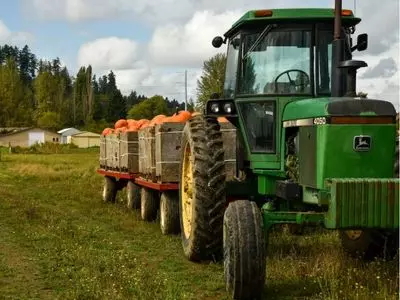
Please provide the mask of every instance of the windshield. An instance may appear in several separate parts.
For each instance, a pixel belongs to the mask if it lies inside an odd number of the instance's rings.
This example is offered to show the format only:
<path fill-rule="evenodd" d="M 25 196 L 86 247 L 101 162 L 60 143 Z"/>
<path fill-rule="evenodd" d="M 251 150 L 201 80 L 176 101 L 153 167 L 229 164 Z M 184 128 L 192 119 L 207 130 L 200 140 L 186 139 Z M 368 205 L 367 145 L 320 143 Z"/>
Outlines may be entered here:
<path fill-rule="evenodd" d="M 259 40 L 258 44 L 254 45 L 261 32 L 250 33 L 244 36 L 242 46 L 242 53 L 246 53 L 246 57 L 242 57 L 242 64 L 238 94 L 311 94 L 311 65 L 310 60 L 311 54 L 311 26 L 304 28 L 282 27 L 272 30 Z"/>
<path fill-rule="evenodd" d="M 234 38 L 230 40 L 228 47 L 227 54 L 227 58 L 225 74 L 224 89 L 224 98 L 233 98 L 235 93 L 236 84 L 239 53 L 240 45 L 240 36 L 238 33 Z"/>

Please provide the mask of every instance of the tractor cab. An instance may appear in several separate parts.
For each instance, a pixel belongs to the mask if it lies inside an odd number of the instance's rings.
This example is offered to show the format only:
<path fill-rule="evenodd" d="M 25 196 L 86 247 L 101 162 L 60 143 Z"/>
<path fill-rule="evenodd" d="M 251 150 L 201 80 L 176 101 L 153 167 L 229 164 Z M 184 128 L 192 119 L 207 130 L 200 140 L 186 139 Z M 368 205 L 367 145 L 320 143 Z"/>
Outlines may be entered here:
<path fill-rule="evenodd" d="M 211 43 L 218 49 L 223 43 L 227 44 L 227 60 L 223 93 L 218 98 L 207 103 L 206 114 L 216 116 L 225 115 L 242 133 L 242 142 L 247 158 L 241 157 L 253 170 L 261 169 L 282 170 L 281 129 L 285 107 L 290 102 L 306 99 L 331 97 L 337 89 L 343 95 L 348 87 L 348 80 L 342 68 L 339 82 L 334 80 L 337 70 L 332 68 L 336 61 L 351 61 L 353 50 L 363 51 L 367 48 L 368 40 L 367 34 L 358 35 L 356 46 L 351 37 L 361 19 L 354 17 L 352 10 L 342 10 L 342 25 L 340 29 L 343 43 L 339 54 L 333 50 L 334 32 L 334 9 L 274 9 L 272 10 L 255 10 L 247 12 L 225 33 L 224 37 L 215 37 Z"/>

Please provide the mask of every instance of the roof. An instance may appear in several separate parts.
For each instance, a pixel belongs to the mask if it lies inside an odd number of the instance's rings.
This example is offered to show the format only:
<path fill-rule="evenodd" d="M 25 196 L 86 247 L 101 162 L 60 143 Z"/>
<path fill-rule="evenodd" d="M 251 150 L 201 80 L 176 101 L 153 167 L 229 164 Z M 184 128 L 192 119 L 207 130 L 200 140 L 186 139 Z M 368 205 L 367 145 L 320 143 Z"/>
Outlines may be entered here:
<path fill-rule="evenodd" d="M 72 137 L 100 137 L 100 134 L 95 133 L 86 131 L 82 131 L 84 132 L 80 132 L 72 135 Z"/>
<path fill-rule="evenodd" d="M 17 134 L 23 132 L 33 130 L 39 130 L 50 133 L 54 134 L 58 134 L 57 133 L 46 129 L 44 129 L 37 127 L 23 127 L 19 128 L 0 128 L 0 136 L 1 137 L 9 136 Z M 9 131 L 6 133 L 2 134 L 1 132 L 5 132 L 3 131 Z"/>
<path fill-rule="evenodd" d="M 327 21 L 331 20 L 333 23 L 334 17 L 334 8 L 290 8 L 288 9 L 267 9 L 272 11 L 272 16 L 260 17 L 256 17 L 255 14 L 256 10 L 252 10 L 248 11 L 232 25 L 232 26 L 225 34 L 225 36 L 229 36 L 237 29 L 243 25 L 250 23 L 270 21 L 284 21 L 288 20 L 299 21 L 309 20 L 322 21 Z M 350 16 L 343 16 L 342 19 L 343 24 L 355 25 L 359 23 L 361 19 L 354 16 L 352 12 Z"/>
<path fill-rule="evenodd" d="M 72 128 L 66 128 L 58 131 L 57 133 L 61 134 L 67 131 L 72 130 L 81 131 L 78 129 L 74 128 L 70 127 Z"/>

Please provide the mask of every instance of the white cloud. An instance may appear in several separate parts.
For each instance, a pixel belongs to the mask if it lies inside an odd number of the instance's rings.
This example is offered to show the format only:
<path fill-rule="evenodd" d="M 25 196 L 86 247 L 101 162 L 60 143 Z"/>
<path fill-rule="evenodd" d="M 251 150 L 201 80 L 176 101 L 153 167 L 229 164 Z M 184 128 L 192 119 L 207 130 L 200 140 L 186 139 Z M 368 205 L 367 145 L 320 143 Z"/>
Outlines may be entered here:
<path fill-rule="evenodd" d="M 82 65 L 91 64 L 93 68 L 102 70 L 109 69 L 131 69 L 134 65 L 138 56 L 138 45 L 135 41 L 128 39 L 124 39 L 116 37 L 108 37 L 106 38 L 102 38 L 83 44 L 80 48 L 78 54 L 78 65 Z"/>
<path fill-rule="evenodd" d="M 13 32 L 6 26 L 2 20 L 0 20 L 0 44 L 8 44 L 18 46 L 20 47 L 25 45 L 26 44 L 30 44 L 33 40 L 33 35 L 27 32 Z"/>
<path fill-rule="evenodd" d="M 118 85 L 125 94 L 134 89 L 149 96 L 157 93 L 184 101 L 184 69 L 190 68 L 188 75 L 188 96 L 195 98 L 196 82 L 200 75 L 203 61 L 220 52 L 225 52 L 226 46 L 216 50 L 210 43 L 214 36 L 221 35 L 248 9 L 271 7 L 293 7 L 294 0 L 288 0 L 275 3 L 258 0 L 250 4 L 245 4 L 244 0 L 232 0 L 229 4 L 230 10 L 226 11 L 227 2 L 206 0 L 189 0 L 183 1 L 172 0 L 150 1 L 140 0 L 132 1 L 124 0 L 102 1 L 102 5 L 93 5 L 93 0 L 58 0 L 41 7 L 44 11 L 58 6 L 59 16 L 75 22 L 90 19 L 104 19 L 110 17 L 130 17 L 137 16 L 142 20 L 150 21 L 154 29 L 147 45 L 141 45 L 132 40 L 113 37 L 107 37 L 84 44 L 79 51 L 78 65 L 92 64 L 96 72 L 107 72 L 111 69 L 116 73 Z M 396 0 L 387 0 L 384 5 L 373 1 L 357 1 L 357 13 L 363 20 L 357 28 L 356 34 L 367 32 L 369 36 L 369 48 L 363 52 L 354 52 L 354 58 L 366 60 L 369 66 L 358 71 L 358 91 L 368 92 L 369 97 L 391 100 L 398 109 L 398 96 L 399 72 L 392 72 L 388 78 L 362 78 L 363 74 L 378 65 L 380 61 L 391 59 L 396 63 L 393 69 L 399 70 L 399 47 L 398 4 Z M 295 2 L 295 7 L 333 7 L 333 1 L 313 1 Z M 345 0 L 343 7 L 353 9 L 353 1 Z M 46 0 L 33 0 L 34 5 L 43 5 Z M 356 35 L 352 38 L 356 41 Z"/>
<path fill-rule="evenodd" d="M 196 12 L 188 23 L 183 26 L 172 24 L 157 28 L 154 33 L 149 45 L 149 50 L 150 60 L 155 64 L 159 66 L 192 67 L 197 67 L 201 66 L 203 61 L 224 49 L 214 49 L 211 44 L 212 38 L 217 35 L 222 34 L 225 29 L 230 27 L 232 23 L 240 17 L 241 13 L 237 11 L 230 11 L 220 14 L 216 14 L 209 11 L 203 11 L 201 12 Z"/>

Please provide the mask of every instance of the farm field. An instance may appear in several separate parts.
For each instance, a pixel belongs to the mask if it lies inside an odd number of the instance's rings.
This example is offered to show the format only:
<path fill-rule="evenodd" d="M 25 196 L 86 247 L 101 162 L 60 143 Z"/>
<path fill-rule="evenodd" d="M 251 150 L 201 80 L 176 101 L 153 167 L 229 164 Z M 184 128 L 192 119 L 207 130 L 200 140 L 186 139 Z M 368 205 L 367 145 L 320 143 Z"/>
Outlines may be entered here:
<path fill-rule="evenodd" d="M 146 223 L 140 220 L 140 213 L 126 209 L 121 192 L 116 205 L 103 203 L 101 198 L 103 178 L 95 173 L 98 163 L 98 149 L 84 151 L 72 150 L 67 154 L 1 154 L 0 169 L 0 299 L 11 299 L 214 299 L 230 299 L 225 291 L 222 263 L 191 263 L 184 257 L 179 236 L 162 236 L 158 223 Z M 389 262 L 377 261 L 367 264 L 346 258 L 341 249 L 336 233 L 324 231 L 299 236 L 273 233 L 268 250 L 266 298 L 271 299 L 399 299 L 398 260 Z"/>

